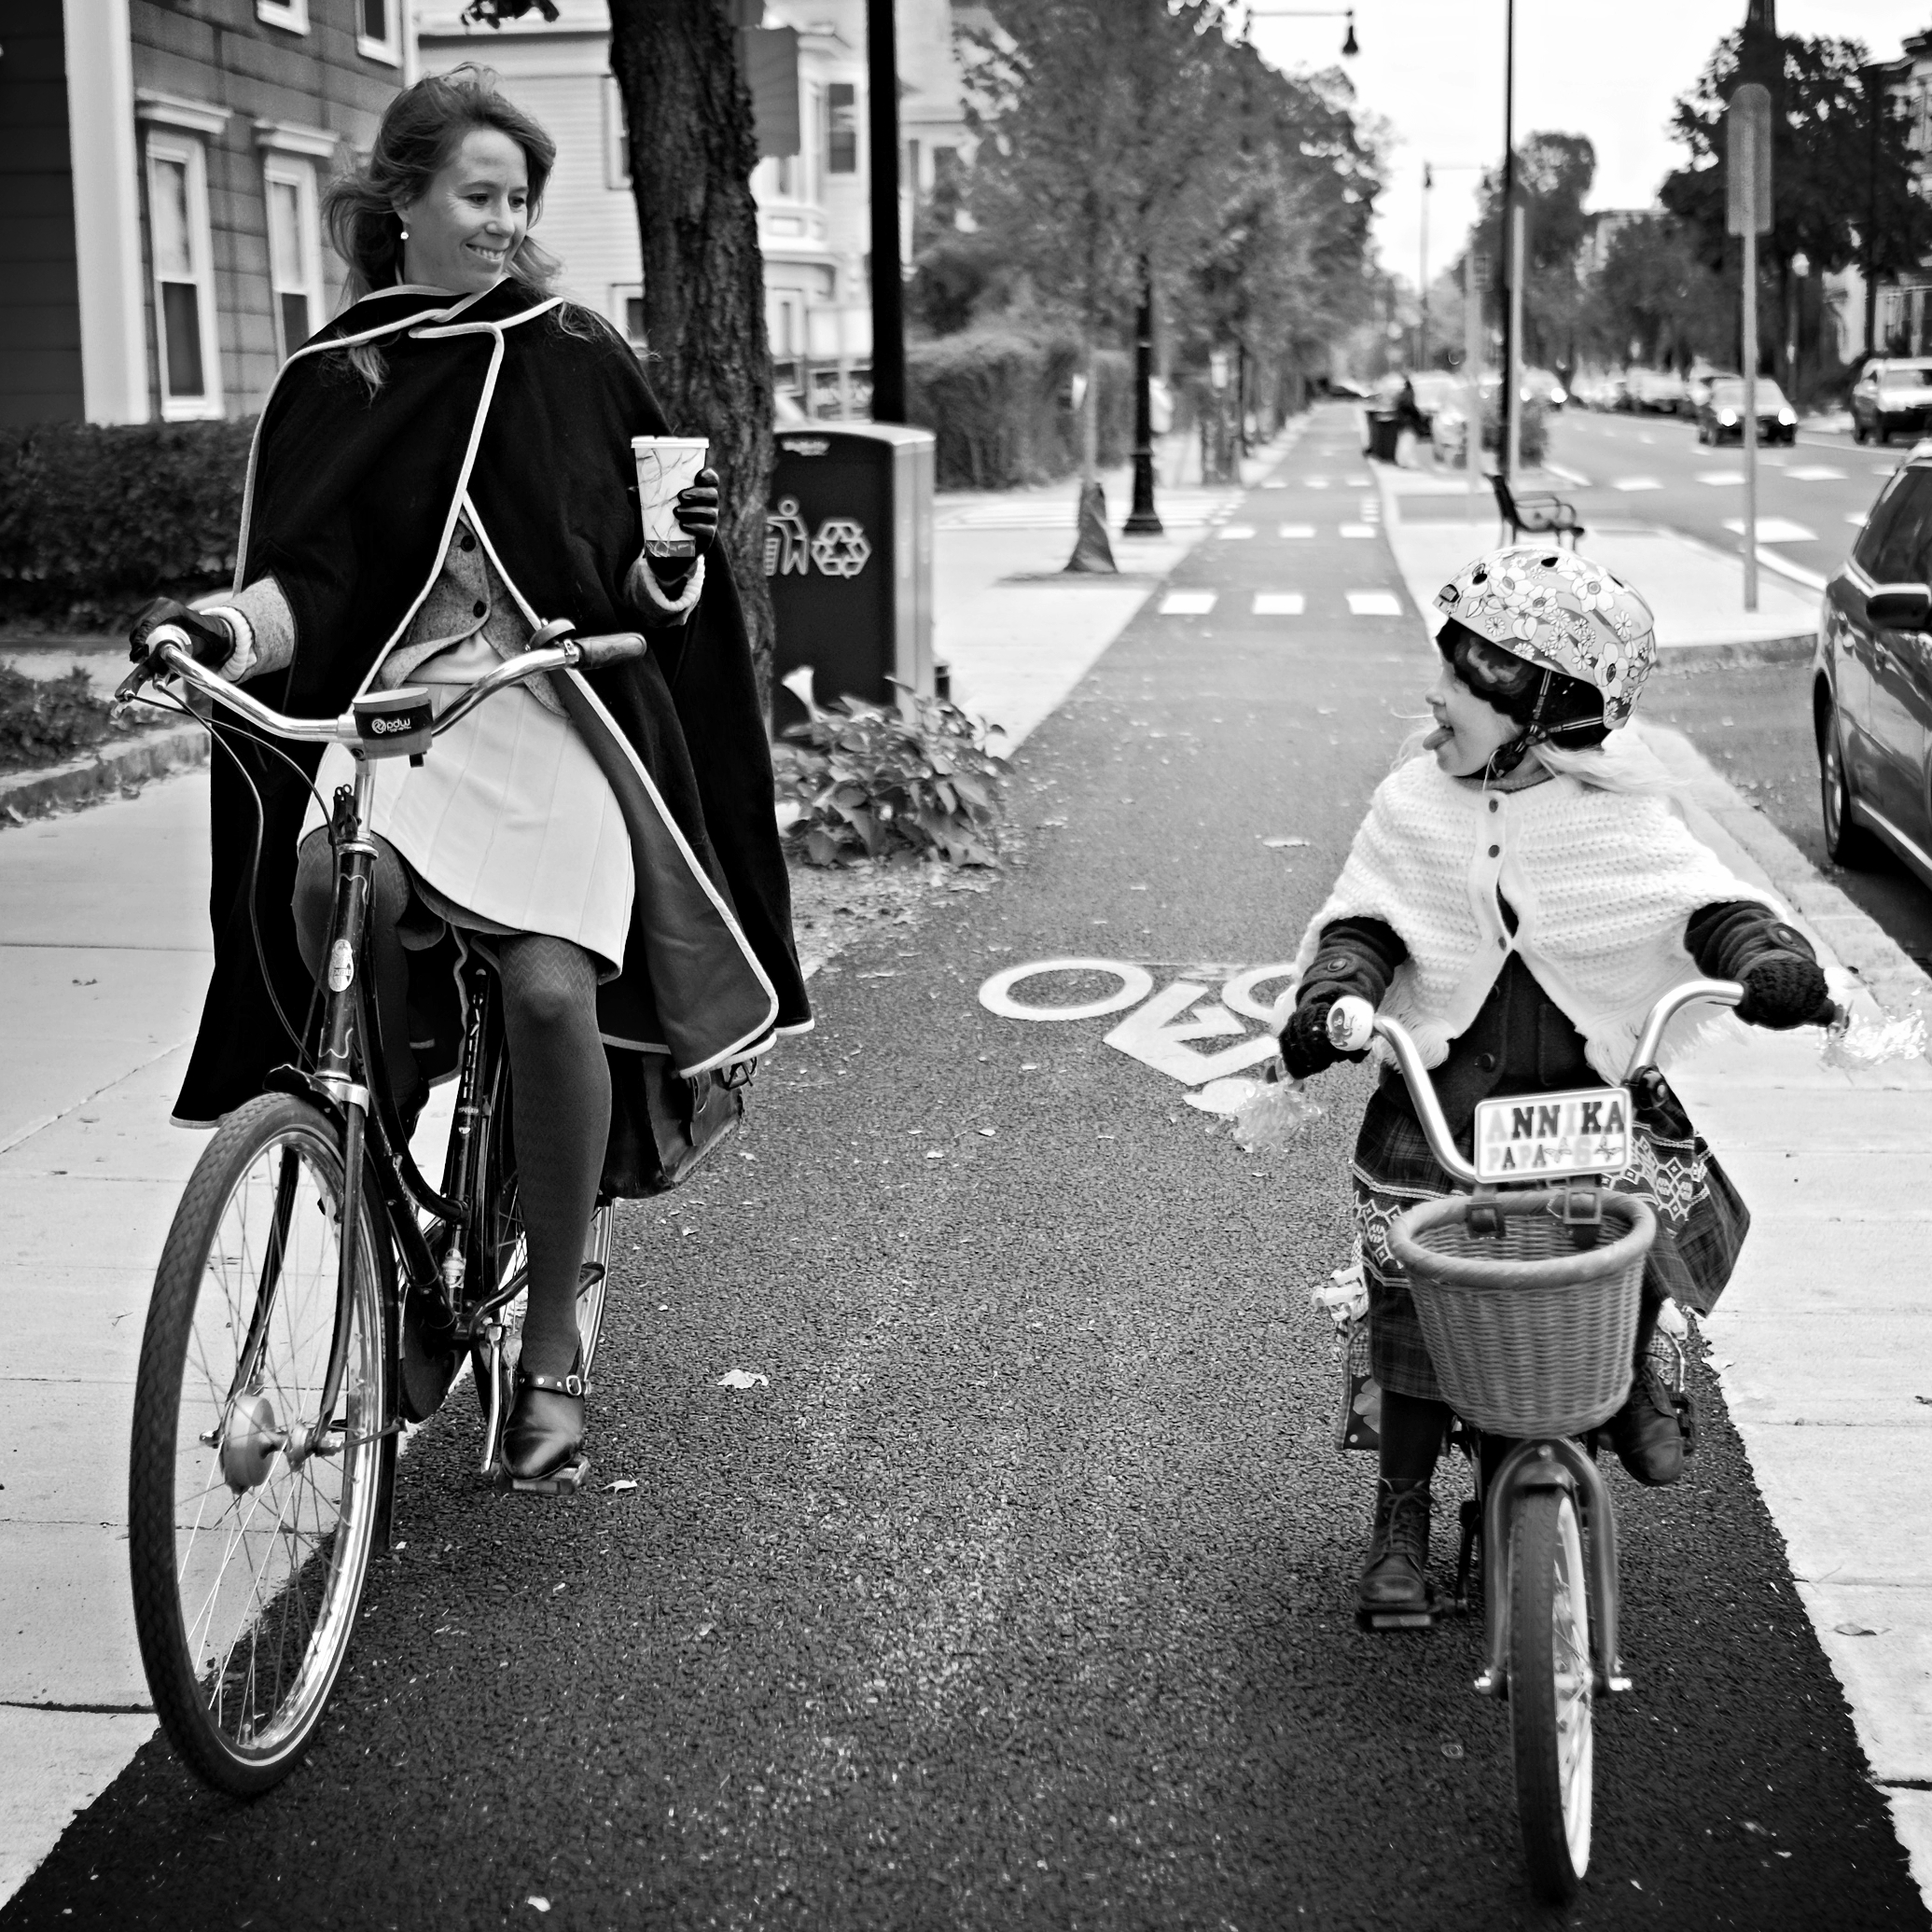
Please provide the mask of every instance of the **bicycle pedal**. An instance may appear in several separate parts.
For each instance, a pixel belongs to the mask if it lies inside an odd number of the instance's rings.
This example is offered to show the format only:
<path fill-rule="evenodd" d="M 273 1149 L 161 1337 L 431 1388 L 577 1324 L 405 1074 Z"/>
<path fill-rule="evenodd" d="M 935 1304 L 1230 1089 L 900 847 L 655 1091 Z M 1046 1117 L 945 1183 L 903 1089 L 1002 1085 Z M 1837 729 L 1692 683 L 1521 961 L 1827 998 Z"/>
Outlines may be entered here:
<path fill-rule="evenodd" d="M 591 1466 L 588 1457 L 579 1457 L 546 1476 L 530 1479 L 512 1478 L 499 1463 L 495 1485 L 501 1491 L 519 1494 L 557 1496 L 577 1494 Z"/>
<path fill-rule="evenodd" d="M 1440 1612 L 1439 1606 L 1433 1606 L 1424 1610 L 1371 1612 L 1358 1609 L 1355 1614 L 1356 1626 L 1366 1632 L 1432 1628 Z"/>

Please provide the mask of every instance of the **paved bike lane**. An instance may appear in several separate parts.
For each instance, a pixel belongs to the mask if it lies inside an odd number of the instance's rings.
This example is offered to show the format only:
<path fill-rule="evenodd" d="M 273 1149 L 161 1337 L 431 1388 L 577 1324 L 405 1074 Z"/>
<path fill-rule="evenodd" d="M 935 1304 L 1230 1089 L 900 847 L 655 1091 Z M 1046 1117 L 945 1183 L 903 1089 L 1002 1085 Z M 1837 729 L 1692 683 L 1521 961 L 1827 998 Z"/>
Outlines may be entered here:
<path fill-rule="evenodd" d="M 474 1420 L 459 1408 L 418 1440 L 402 1471 L 396 1554 L 379 1564 L 349 1675 L 312 1762 L 269 1800 L 243 1808 L 198 1791 L 156 1743 L 70 1831 L 0 1925 L 292 1924 L 1325 1926 L 1541 1925 L 1519 1874 L 1505 1713 L 1473 1696 L 1475 1630 L 1369 1639 L 1348 1617 L 1370 1471 L 1331 1450 L 1335 1364 L 1305 1292 L 1346 1253 L 1345 1161 L 1366 1081 L 1330 1076 L 1331 1112 L 1288 1154 L 1246 1158 L 1149 1058 L 1240 1046 L 1238 973 L 1281 960 L 1324 891 L 1429 667 L 1408 599 L 1350 481 L 1361 469 L 1341 424 L 1317 424 L 1271 489 L 1255 490 L 1022 751 L 1012 798 L 1020 847 L 1005 879 L 837 962 L 815 981 L 821 1022 L 760 1079 L 748 1134 L 685 1191 L 631 1212 L 594 1422 L 598 1474 L 639 1486 L 553 1508 L 479 1492 L 466 1474 Z M 1572 1925 L 1922 1925 L 1926 1919 L 1721 1407 L 1705 1381 L 1706 1445 L 1680 1489 L 1651 1496 L 1613 1477 L 1625 1534 L 1626 1650 L 1638 1689 L 1601 1715 L 1597 1856 Z M 988 1012 L 975 994 L 1000 968 L 1062 956 L 1105 957 L 1225 999 L 1104 1042 L 1131 1014 L 1037 1024 Z M 1035 1000 L 1113 987 L 1099 975 L 1019 986 Z M 768 1378 L 742 1393 L 717 1386 L 731 1368 Z"/>

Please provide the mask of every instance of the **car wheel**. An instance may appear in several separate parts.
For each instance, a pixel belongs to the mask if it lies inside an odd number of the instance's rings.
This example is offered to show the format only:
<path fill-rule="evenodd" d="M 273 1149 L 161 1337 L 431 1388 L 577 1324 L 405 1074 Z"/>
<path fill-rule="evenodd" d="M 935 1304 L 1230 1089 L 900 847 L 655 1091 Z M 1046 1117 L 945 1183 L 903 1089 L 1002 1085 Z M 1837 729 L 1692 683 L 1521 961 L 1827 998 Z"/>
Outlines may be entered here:
<path fill-rule="evenodd" d="M 1878 443 L 1882 447 L 1889 447 L 1891 442 L 1891 434 L 1889 426 L 1882 423 L 1877 427 L 1876 435 Z"/>
<path fill-rule="evenodd" d="M 1817 730 L 1822 831 L 1828 857 L 1838 866 L 1856 869 L 1870 866 L 1877 855 L 1875 840 L 1852 819 L 1849 781 L 1845 771 L 1834 706 L 1826 699 L 1820 702 Z"/>
<path fill-rule="evenodd" d="M 1869 434 L 1865 425 L 1855 419 L 1853 433 L 1855 444 L 1860 446 L 1867 444 L 1869 440 Z"/>

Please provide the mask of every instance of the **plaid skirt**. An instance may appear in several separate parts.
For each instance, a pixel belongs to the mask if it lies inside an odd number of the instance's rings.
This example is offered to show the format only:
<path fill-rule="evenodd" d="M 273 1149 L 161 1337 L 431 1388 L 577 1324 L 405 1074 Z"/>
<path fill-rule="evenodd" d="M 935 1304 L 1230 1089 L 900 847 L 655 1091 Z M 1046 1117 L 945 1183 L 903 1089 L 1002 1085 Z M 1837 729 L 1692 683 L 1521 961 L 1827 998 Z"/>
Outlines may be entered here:
<path fill-rule="evenodd" d="M 1402 1266 L 1388 1247 L 1388 1230 L 1399 1215 L 1418 1202 L 1455 1191 L 1429 1148 L 1398 1077 L 1392 1075 L 1369 1101 L 1353 1163 L 1355 1219 L 1369 1296 L 1369 1350 L 1373 1377 L 1383 1388 L 1422 1399 L 1442 1399 Z M 1636 1108 L 1635 1159 L 1612 1183 L 1613 1189 L 1644 1198 L 1657 1213 L 1658 1233 L 1646 1263 L 1644 1295 L 1651 1302 L 1669 1298 L 1701 1313 L 1709 1312 L 1728 1283 L 1750 1222 L 1742 1198 L 1667 1088 L 1661 1106 Z M 1460 1152 L 1470 1156 L 1473 1128 L 1466 1126 L 1457 1139 Z"/>

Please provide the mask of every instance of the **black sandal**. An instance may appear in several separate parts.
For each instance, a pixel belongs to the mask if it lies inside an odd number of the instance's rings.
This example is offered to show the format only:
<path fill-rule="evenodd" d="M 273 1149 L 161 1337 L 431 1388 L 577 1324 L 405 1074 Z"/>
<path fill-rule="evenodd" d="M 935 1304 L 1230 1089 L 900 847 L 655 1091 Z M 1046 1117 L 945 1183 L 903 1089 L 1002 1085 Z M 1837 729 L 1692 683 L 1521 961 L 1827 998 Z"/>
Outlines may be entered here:
<path fill-rule="evenodd" d="M 514 1399 L 503 1426 L 500 1457 L 504 1480 L 513 1488 L 549 1493 L 577 1490 L 589 1465 L 580 1453 L 585 1429 L 585 1401 L 590 1386 L 582 1375 L 580 1353 L 569 1375 L 560 1378 L 517 1369 Z"/>

